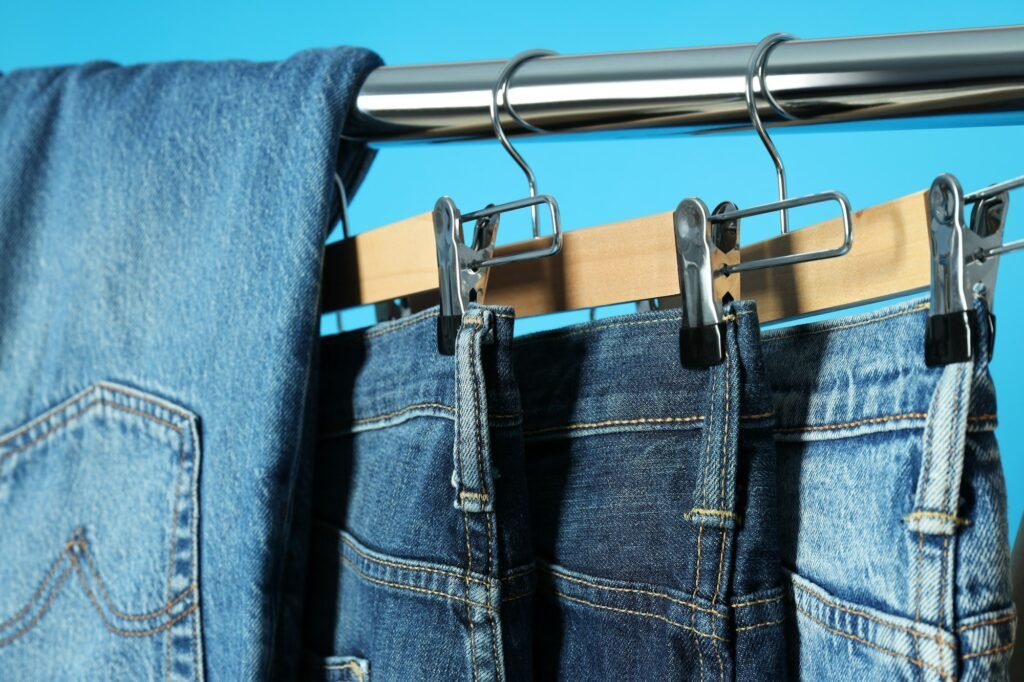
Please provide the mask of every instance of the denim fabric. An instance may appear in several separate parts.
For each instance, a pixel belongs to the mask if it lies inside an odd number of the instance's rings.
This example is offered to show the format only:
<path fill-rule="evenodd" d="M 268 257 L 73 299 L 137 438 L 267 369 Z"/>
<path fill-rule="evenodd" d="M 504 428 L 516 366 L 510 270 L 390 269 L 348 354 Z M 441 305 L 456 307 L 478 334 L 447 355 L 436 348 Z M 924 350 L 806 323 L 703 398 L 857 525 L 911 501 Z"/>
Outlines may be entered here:
<path fill-rule="evenodd" d="M 995 440 L 996 402 L 988 367 L 990 341 L 984 299 L 975 299 L 981 337 L 974 362 L 929 369 L 924 363 L 923 347 L 928 303 L 919 301 L 860 316 L 765 333 L 765 360 L 774 392 L 779 425 L 776 436 L 779 461 L 779 518 L 783 563 L 789 571 L 793 617 L 787 620 L 791 667 L 802 679 L 925 680 L 1004 680 L 1013 643 L 1014 613 L 1011 601 L 1004 479 Z"/>
<path fill-rule="evenodd" d="M 679 359 L 679 312 L 671 310 L 628 316 L 517 339 L 513 361 L 522 396 L 532 535 L 539 580 L 533 603 L 534 678 L 540 680 L 778 680 L 785 675 L 782 578 L 776 544 L 775 475 L 771 398 L 760 357 L 758 324 L 753 304 L 739 302 L 727 317 L 727 362 L 707 370 L 682 369 Z"/>
<path fill-rule="evenodd" d="M 301 546 L 291 545 L 295 483 L 310 434 L 304 429 L 318 323 L 317 303 L 324 240 L 332 218 L 333 179 L 345 117 L 360 79 L 379 61 L 364 50 L 308 51 L 282 63 L 183 63 L 130 67 L 98 62 L 77 67 L 15 71 L 0 79 L 0 533 L 0 680 L 256 679 L 269 677 L 276 639 L 290 633 L 283 618 L 299 606 L 300 581 L 284 582 L 286 562 L 302 560 Z M 344 145 L 341 172 L 353 188 L 370 158 L 360 146 Z"/>
<path fill-rule="evenodd" d="M 338 669 L 354 680 L 525 680 L 530 672 L 529 606 L 534 577 L 530 547 L 518 394 L 511 369 L 512 315 L 508 309 L 473 307 L 467 312 L 453 357 L 438 354 L 436 345 L 437 311 L 322 340 L 321 441 L 315 469 L 314 518 L 305 639 L 308 680 L 329 680 Z"/>

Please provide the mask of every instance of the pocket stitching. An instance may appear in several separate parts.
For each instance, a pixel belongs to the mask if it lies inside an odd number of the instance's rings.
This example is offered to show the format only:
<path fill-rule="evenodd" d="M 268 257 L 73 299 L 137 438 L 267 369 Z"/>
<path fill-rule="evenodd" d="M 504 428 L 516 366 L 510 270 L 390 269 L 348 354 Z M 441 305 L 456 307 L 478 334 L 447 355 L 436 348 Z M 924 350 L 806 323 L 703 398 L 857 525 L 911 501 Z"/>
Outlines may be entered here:
<path fill-rule="evenodd" d="M 147 405 L 156 410 L 162 410 L 183 420 L 190 428 L 195 457 L 198 461 L 198 439 L 194 429 L 197 417 L 155 396 L 105 381 L 99 381 L 0 438 L 0 447 L 6 446 L 38 427 L 73 410 L 96 394 L 101 395 L 26 443 L 0 454 L 0 464 L 48 439 L 100 405 L 135 415 L 175 432 L 180 442 L 178 465 L 175 480 L 174 506 L 172 510 L 167 584 L 166 593 L 171 594 L 175 561 L 174 551 L 176 536 L 174 529 L 180 511 L 181 497 L 181 481 L 185 473 L 185 464 L 189 439 L 185 435 L 185 428 L 160 417 L 111 400 L 103 396 L 102 391 Z M 102 607 L 86 584 L 83 570 L 72 552 L 72 566 L 68 567 L 47 603 L 28 628 L 14 636 L 15 639 L 35 627 L 49 609 L 50 605 L 62 589 L 72 568 L 77 568 L 83 588 L 97 610 L 106 628 L 116 634 L 127 636 L 145 636 L 166 630 L 198 609 L 198 600 L 162 626 L 146 631 L 121 630 L 108 623 Z M 187 596 L 197 591 L 198 585 L 195 580 L 195 550 L 190 552 L 188 587 L 162 607 L 150 613 L 166 612 Z M 51 567 L 33 597 L 6 624 L 17 621 L 19 617 L 24 617 L 41 595 L 63 557 L 64 553 Z M 199 666 L 197 654 L 198 639 L 197 624 L 192 622 L 193 657 L 197 671 Z M 108 595 L 108 603 L 112 612 L 119 617 L 127 616 L 113 605 Z M 66 546 L 65 553 L 77 544 L 74 537 Z M 92 571 L 102 587 L 97 568 L 92 565 Z M 194 525 L 198 508 L 192 514 Z M 4 647 L 14 639 L 0 643 Z M 190 532 L 194 544 L 195 532 Z"/>

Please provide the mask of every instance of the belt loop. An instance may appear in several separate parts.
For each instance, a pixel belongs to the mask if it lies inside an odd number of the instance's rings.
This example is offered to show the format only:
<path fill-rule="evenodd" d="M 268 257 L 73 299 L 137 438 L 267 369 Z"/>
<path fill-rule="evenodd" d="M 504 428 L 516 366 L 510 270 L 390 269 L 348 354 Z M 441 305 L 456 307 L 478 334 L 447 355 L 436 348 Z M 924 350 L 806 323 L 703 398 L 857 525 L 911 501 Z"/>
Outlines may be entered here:
<path fill-rule="evenodd" d="M 704 371 L 709 373 L 709 387 L 703 423 L 703 452 L 691 509 L 685 518 L 699 525 L 733 529 L 738 525 L 738 517 L 735 511 L 737 458 L 741 385 L 740 380 L 736 315 L 730 307 L 723 319 L 726 324 L 725 361 Z"/>
<path fill-rule="evenodd" d="M 453 486 L 457 492 L 455 507 L 471 513 L 493 512 L 492 495 L 493 485 L 487 395 L 481 351 L 484 344 L 493 341 L 493 316 L 490 311 L 474 306 L 464 314 L 462 326 L 457 334 L 455 351 L 456 369 L 456 400 Z"/>
<path fill-rule="evenodd" d="M 974 373 L 973 361 L 945 365 L 929 405 L 923 438 L 923 452 L 913 511 L 904 518 L 910 530 L 928 535 L 952 535 L 967 522 L 959 517 L 959 502 L 966 436 Z"/>

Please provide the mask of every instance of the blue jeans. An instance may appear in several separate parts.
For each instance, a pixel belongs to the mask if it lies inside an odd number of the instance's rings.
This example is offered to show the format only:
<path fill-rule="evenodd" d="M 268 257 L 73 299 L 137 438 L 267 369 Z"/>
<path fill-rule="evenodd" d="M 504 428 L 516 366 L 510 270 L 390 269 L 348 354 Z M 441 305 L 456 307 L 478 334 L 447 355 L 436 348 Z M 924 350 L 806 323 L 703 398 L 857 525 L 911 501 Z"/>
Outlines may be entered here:
<path fill-rule="evenodd" d="M 436 311 L 323 341 L 321 447 L 314 476 L 317 485 L 306 633 L 309 679 L 393 680 L 664 679 L 759 679 L 784 676 L 783 591 L 775 538 L 775 477 L 770 396 L 764 379 L 754 307 L 740 302 L 728 319 L 729 360 L 718 368 L 695 372 L 678 366 L 678 312 L 659 312 L 512 340 L 512 314 L 508 309 L 473 307 L 458 338 L 455 358 L 436 354 Z"/>
<path fill-rule="evenodd" d="M 0 475 L 0 680 L 266 679 L 291 650 L 303 582 L 285 577 L 302 569 L 307 532 L 295 534 L 308 494 L 295 488 L 304 459 L 313 450 L 308 403 L 318 324 L 319 280 L 342 126 L 360 81 L 379 61 L 365 50 L 306 51 L 282 63 L 179 63 L 124 68 L 109 63 L 9 72 L 0 82 Z M 369 160 L 364 148 L 344 145 L 340 171 L 352 189 Z"/>
<path fill-rule="evenodd" d="M 994 388 L 988 370 L 990 335 L 984 298 L 974 300 L 980 337 L 975 362 L 928 369 L 922 358 L 928 302 L 919 301 L 860 316 L 765 333 L 764 350 L 778 417 L 779 517 L 783 565 L 788 570 L 792 610 L 786 629 L 791 667 L 802 679 L 923 680 L 984 680 L 1005 678 L 1013 639 L 1014 617 L 1010 592 L 1005 487 L 994 434 L 996 411 Z"/>

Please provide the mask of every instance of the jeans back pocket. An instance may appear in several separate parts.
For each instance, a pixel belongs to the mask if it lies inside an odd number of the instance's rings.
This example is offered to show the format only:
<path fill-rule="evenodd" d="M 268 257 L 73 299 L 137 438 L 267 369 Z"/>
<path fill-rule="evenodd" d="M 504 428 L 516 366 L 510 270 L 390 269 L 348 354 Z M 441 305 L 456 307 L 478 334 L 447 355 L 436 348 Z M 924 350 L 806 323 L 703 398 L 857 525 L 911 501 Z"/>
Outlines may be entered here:
<path fill-rule="evenodd" d="M 202 680 L 198 551 L 198 481 L 200 456 L 197 417 L 183 408 L 135 389 L 101 381 L 0 438 L 0 624 L 0 679 L 137 679 Z"/>

